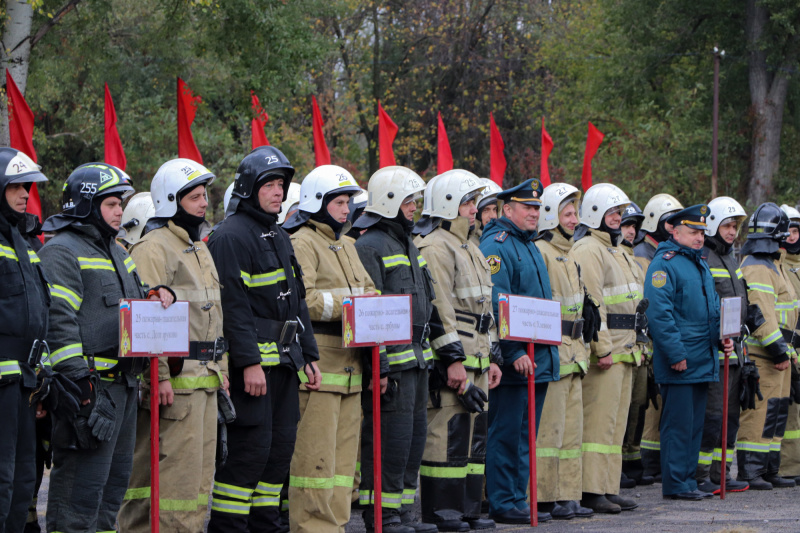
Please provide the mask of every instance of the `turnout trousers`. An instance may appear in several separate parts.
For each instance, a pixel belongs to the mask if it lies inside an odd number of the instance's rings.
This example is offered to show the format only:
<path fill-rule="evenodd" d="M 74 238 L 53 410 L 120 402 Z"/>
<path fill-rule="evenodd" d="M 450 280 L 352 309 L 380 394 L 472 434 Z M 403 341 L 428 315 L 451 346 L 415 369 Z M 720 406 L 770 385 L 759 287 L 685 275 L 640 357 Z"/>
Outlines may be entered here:
<path fill-rule="evenodd" d="M 663 402 L 663 412 L 661 430 L 661 439 L 664 445 L 661 455 L 662 492 L 665 496 L 697 490 L 697 483 L 695 477 L 703 432 L 708 390 L 708 383 L 682 385 L 678 384 L 660 385 Z"/>
<path fill-rule="evenodd" d="M 24 529 L 28 512 L 28 506 L 33 498 L 36 475 L 35 459 L 36 441 L 36 431 L 35 406 L 29 405 L 29 397 L 32 391 L 22 386 L 22 379 L 2 384 L 0 388 L 0 407 L 3 413 L 0 435 L 0 533 L 17 533 Z"/>
<path fill-rule="evenodd" d="M 256 425 L 243 426 L 235 422 L 228 425 L 228 457 L 226 463 L 216 472 L 212 492 L 211 519 L 208 526 L 208 533 L 269 533 L 282 530 L 280 519 L 280 491 L 288 472 L 294 448 L 299 417 L 298 396 L 299 377 L 295 371 L 285 366 L 271 367 L 267 375 L 267 393 L 269 400 L 263 422 Z"/>
<path fill-rule="evenodd" d="M 753 357 L 760 376 L 759 383 L 764 400 L 755 399 L 756 408 L 742 411 L 740 417 L 740 428 L 736 444 L 737 452 L 738 479 L 748 481 L 752 480 L 760 476 L 778 474 L 781 461 L 781 444 L 787 425 L 789 406 L 790 370 L 778 371 L 770 360 L 757 357 Z"/>
<path fill-rule="evenodd" d="M 714 484 L 720 484 L 721 479 L 722 439 L 723 391 L 722 367 L 719 381 L 709 383 L 704 425 L 696 476 L 698 482 L 709 477 Z M 729 366 L 729 387 L 727 429 L 726 474 L 727 476 L 733 460 L 740 419 L 741 366 Z"/>
<path fill-rule="evenodd" d="M 781 459 L 779 475 L 786 477 L 796 477 L 800 476 L 800 404 L 792 403 L 788 408 L 788 415 L 786 428 L 781 445 Z"/>
<path fill-rule="evenodd" d="M 627 419 L 627 423 L 622 448 L 622 472 L 630 478 L 639 481 L 644 473 L 644 469 L 642 461 L 641 446 L 648 400 L 647 396 L 648 362 L 638 367 L 634 367 L 632 374 L 631 401 Z"/>
<path fill-rule="evenodd" d="M 297 432 L 297 442 L 291 463 L 289 489 L 289 513 L 291 532 L 343 532 L 350 517 L 351 501 L 357 457 L 361 411 L 360 393 L 345 394 L 335 392 L 299 391 L 301 419 Z"/>
<path fill-rule="evenodd" d="M 411 509 L 414 504 L 418 480 L 427 434 L 428 373 L 426 369 L 413 368 L 388 374 L 389 382 L 386 392 L 381 398 L 381 451 L 382 463 L 381 494 L 383 522 L 392 521 L 404 511 Z M 365 387 L 362 392 L 363 422 L 361 441 L 361 467 L 360 504 L 368 506 L 364 513 L 365 524 L 369 527 L 374 521 L 374 501 L 372 392 Z"/>
<path fill-rule="evenodd" d="M 625 363 L 615 363 L 607 370 L 592 368 L 583 381 L 583 416 L 582 471 L 583 492 L 594 494 L 610 494 L 615 495 L 619 493 L 622 462 L 621 451 L 630 404 L 633 366 Z"/>
<path fill-rule="evenodd" d="M 659 393 L 655 399 L 660 408 L 656 409 L 649 403 L 645 413 L 644 425 L 640 447 L 644 471 L 644 475 L 656 476 L 661 474 L 661 464 L 660 453 L 661 447 L 659 430 L 663 411 L 663 399 Z"/>
<path fill-rule="evenodd" d="M 529 464 L 527 388 L 525 384 L 501 385 L 489 391 L 489 427 L 487 443 L 486 470 L 486 489 L 491 515 L 502 514 L 514 508 L 523 510 L 528 508 L 527 502 L 529 479 Z M 547 394 L 549 382 L 535 384 L 536 415 L 535 426 L 538 431 Z"/>
<path fill-rule="evenodd" d="M 488 426 L 488 412 L 469 413 L 458 400 L 456 392 L 452 389 L 444 387 L 439 391 L 441 403 L 437 408 L 429 401 L 427 413 L 428 420 L 427 437 L 420 472 L 420 493 L 423 521 L 434 523 L 444 520 L 457 519 L 463 516 L 474 518 L 480 517 Z M 467 374 L 469 380 L 488 393 L 488 374 L 468 369 Z"/>
<path fill-rule="evenodd" d="M 51 432 L 51 420 L 49 416 L 41 419 L 36 419 L 36 440 L 35 463 L 36 475 L 33 496 L 28 508 L 28 515 L 24 530 L 25 533 L 41 533 L 41 528 L 39 524 L 38 508 L 38 495 L 42 482 L 45 468 L 50 468 L 52 465 Z"/>
<path fill-rule="evenodd" d="M 53 466 L 51 472 L 46 519 L 48 532 L 72 533 L 115 532 L 117 515 L 123 500 L 131 473 L 136 433 L 136 416 L 138 400 L 138 381 L 124 374 L 120 377 L 127 382 L 109 382 L 101 380 L 97 381 L 99 390 L 107 389 L 116 405 L 115 412 L 116 418 L 114 431 L 110 440 L 99 444 L 95 450 L 74 450 L 59 446 L 59 433 L 67 429 L 56 420 L 53 431 Z"/>
<path fill-rule="evenodd" d="M 172 406 L 159 406 L 160 445 L 159 450 L 159 522 L 161 531 L 203 533 L 215 463 L 217 424 L 217 392 L 202 390 L 175 393 Z M 131 477 L 119 515 L 120 533 L 137 532 L 146 533 L 150 531 L 150 422 L 149 395 L 145 395 L 138 413 L 136 443 Z"/>
<path fill-rule="evenodd" d="M 543 408 L 541 418 L 541 428 L 537 435 L 537 476 L 539 501 L 548 502 L 580 500 L 582 491 L 582 470 L 581 447 L 583 436 L 583 422 L 582 381 L 579 373 L 562 374 L 560 381 L 550 383 L 547 392 L 547 400 Z"/>

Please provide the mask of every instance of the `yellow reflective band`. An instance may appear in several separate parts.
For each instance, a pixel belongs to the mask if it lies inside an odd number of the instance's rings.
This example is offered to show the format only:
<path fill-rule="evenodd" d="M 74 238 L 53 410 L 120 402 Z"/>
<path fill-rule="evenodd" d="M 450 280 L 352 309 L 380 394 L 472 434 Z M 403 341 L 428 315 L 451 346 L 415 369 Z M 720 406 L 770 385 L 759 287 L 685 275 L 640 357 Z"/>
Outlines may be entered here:
<path fill-rule="evenodd" d="M 327 489 L 333 489 L 336 480 L 333 477 L 329 478 L 318 478 L 295 476 L 290 476 L 289 486 L 299 488 L 318 489 L 322 490 Z"/>
<path fill-rule="evenodd" d="M 97 258 L 77 257 L 81 271 L 82 270 L 89 270 L 93 269 L 115 271 L 112 261 L 107 259 Z"/>
<path fill-rule="evenodd" d="M 400 255 L 387 256 L 382 258 L 385 268 L 389 268 L 402 265 L 411 266 L 408 256 L 400 254 Z"/>
<path fill-rule="evenodd" d="M 660 451 L 660 442 L 658 441 L 654 441 L 644 440 L 644 438 L 641 442 L 641 448 L 644 449 L 655 451 Z"/>
<path fill-rule="evenodd" d="M 767 453 L 770 451 L 770 444 L 764 444 L 755 442 L 743 441 L 737 441 L 736 446 L 736 450 L 741 450 L 754 452 Z"/>
<path fill-rule="evenodd" d="M 622 456 L 622 460 L 625 461 L 637 461 L 641 459 L 641 453 L 639 452 L 634 452 L 632 453 L 623 453 Z"/>
<path fill-rule="evenodd" d="M 73 357 L 82 356 L 82 343 L 77 343 L 75 344 L 67 345 L 51 353 L 49 359 L 52 365 L 56 365 L 62 361 Z"/>
<path fill-rule="evenodd" d="M 425 267 L 427 264 L 427 262 L 422 255 L 418 255 L 417 261 L 420 268 Z"/>
<path fill-rule="evenodd" d="M 430 347 L 428 348 L 424 348 L 423 351 L 423 357 L 425 361 L 429 361 L 434 359 L 434 353 Z"/>
<path fill-rule="evenodd" d="M 0 361 L 0 376 L 21 374 L 21 370 L 18 361 Z"/>
<path fill-rule="evenodd" d="M 261 366 L 277 366 L 280 362 L 280 356 L 277 349 L 277 345 L 274 341 L 270 343 L 260 343 L 258 344 L 261 357 Z"/>
<path fill-rule="evenodd" d="M 208 376 L 184 377 L 179 376 L 169 379 L 173 389 L 209 389 L 216 388 L 221 386 L 220 379 L 217 375 L 212 375 Z"/>
<path fill-rule="evenodd" d="M 13 248 L 0 244 L 0 258 L 5 258 L 13 260 L 16 262 L 19 262 L 15 251 Z"/>
<path fill-rule="evenodd" d="M 485 465 L 480 463 L 468 463 L 467 468 L 466 475 L 483 475 L 485 471 Z"/>
<path fill-rule="evenodd" d="M 731 278 L 731 276 L 728 270 L 723 268 L 710 268 L 711 273 L 714 278 Z"/>
<path fill-rule="evenodd" d="M 706 452 L 700 451 L 699 455 L 698 464 L 709 465 L 712 463 L 713 453 L 711 452 Z"/>
<path fill-rule="evenodd" d="M 285 272 L 283 268 L 265 273 L 252 275 L 243 271 L 239 272 L 244 283 L 248 288 L 252 288 L 273 285 L 281 281 L 286 280 Z"/>
<path fill-rule="evenodd" d="M 737 268 L 735 272 L 737 276 L 738 279 L 742 279 L 743 278 L 743 274 L 739 268 Z"/>
<path fill-rule="evenodd" d="M 245 487 L 241 487 L 233 485 L 221 483 L 215 481 L 212 490 L 213 494 L 232 497 L 245 501 L 249 500 L 252 496 L 253 490 Z"/>
<path fill-rule="evenodd" d="M 463 366 L 469 369 L 482 370 L 488 368 L 490 364 L 490 358 L 487 356 L 483 357 L 479 357 L 472 355 L 467 355 L 465 360 L 463 362 Z"/>
<path fill-rule="evenodd" d="M 415 354 L 413 349 L 400 352 L 389 353 L 387 350 L 387 358 L 390 365 L 396 365 L 415 360 Z"/>
<path fill-rule="evenodd" d="M 223 513 L 243 515 L 248 515 L 250 511 L 251 505 L 249 502 L 237 502 L 215 498 L 213 498 L 211 510 Z"/>
<path fill-rule="evenodd" d="M 159 499 L 159 506 L 161 510 L 172 511 L 195 511 L 200 507 L 207 507 L 209 499 L 208 494 L 201 494 L 195 499 L 184 500 L 172 499 Z M 151 495 L 151 491 L 150 487 L 141 487 L 137 488 L 129 488 L 124 495 L 124 500 L 150 499 Z"/>
<path fill-rule="evenodd" d="M 283 484 L 272 484 L 263 482 L 259 482 L 255 490 L 256 493 L 265 494 L 279 494 L 282 488 Z"/>
<path fill-rule="evenodd" d="M 786 430 L 784 434 L 783 439 L 784 441 L 789 440 L 791 440 L 800 439 L 800 430 Z"/>
<path fill-rule="evenodd" d="M 118 361 L 115 359 L 102 358 L 98 357 L 94 359 L 95 368 L 101 371 L 106 371 L 111 369 L 118 364 Z M 88 358 L 84 357 L 88 364 Z"/>
<path fill-rule="evenodd" d="M 713 452 L 713 460 L 717 461 L 721 461 L 722 457 L 722 452 L 721 448 L 715 448 Z M 729 463 L 733 461 L 733 457 L 735 454 L 735 450 L 732 448 L 727 450 L 726 457 L 726 463 Z"/>
<path fill-rule="evenodd" d="M 441 466 L 433 467 L 435 466 L 420 465 L 420 475 L 427 477 L 457 479 L 466 477 L 468 468 L 466 466 L 460 467 L 445 467 Z"/>
<path fill-rule="evenodd" d="M 30 263 L 34 264 L 36 263 L 40 263 L 41 261 L 40 259 L 34 251 L 30 250 L 28 250 L 28 255 Z"/>
<path fill-rule="evenodd" d="M 73 309 L 77 311 L 80 309 L 82 302 L 82 298 L 77 295 L 76 293 L 64 286 L 55 284 L 50 286 L 50 290 L 51 296 L 60 298 L 66 300 Z"/>
<path fill-rule="evenodd" d="M 588 452 L 604 454 L 617 454 L 621 455 L 621 446 L 609 445 L 602 444 L 596 443 L 583 443 L 581 447 L 582 452 Z"/>
<path fill-rule="evenodd" d="M 354 476 L 334 475 L 334 487 L 344 487 L 352 489 L 354 482 Z"/>
<path fill-rule="evenodd" d="M 133 261 L 132 257 L 128 256 L 124 261 L 124 263 L 127 269 L 127 272 L 130 273 L 136 268 L 135 262 Z"/>
<path fill-rule="evenodd" d="M 321 375 L 321 384 L 325 385 L 347 387 L 354 387 L 362 385 L 362 375 L 360 374 L 355 375 L 345 374 L 335 374 L 322 372 Z M 301 383 L 308 383 L 308 378 L 303 370 L 301 370 L 297 372 Z"/>
<path fill-rule="evenodd" d="M 416 489 L 404 489 L 402 496 L 402 504 L 405 505 L 414 504 L 415 500 L 416 493 Z"/>
<path fill-rule="evenodd" d="M 748 283 L 748 288 L 753 291 L 762 292 L 769 294 L 774 295 L 774 289 L 772 285 L 752 282 L 753 283 Z"/>
<path fill-rule="evenodd" d="M 611 354 L 611 356 L 613 363 L 619 363 L 619 362 L 635 364 L 638 359 L 640 358 L 642 353 L 641 350 L 638 350 L 632 354 L 628 353 L 616 354 Z M 597 358 L 595 355 L 591 355 L 589 360 L 593 363 L 597 363 Z"/>
<path fill-rule="evenodd" d="M 272 507 L 270 506 L 278 507 L 280 504 L 280 496 L 254 496 L 251 503 L 253 507 Z"/>
<path fill-rule="evenodd" d="M 405 496 L 401 493 L 387 493 L 381 492 L 381 503 L 382 507 L 399 509 Z M 374 493 L 370 490 L 359 490 L 359 503 L 362 505 L 374 505 Z"/>

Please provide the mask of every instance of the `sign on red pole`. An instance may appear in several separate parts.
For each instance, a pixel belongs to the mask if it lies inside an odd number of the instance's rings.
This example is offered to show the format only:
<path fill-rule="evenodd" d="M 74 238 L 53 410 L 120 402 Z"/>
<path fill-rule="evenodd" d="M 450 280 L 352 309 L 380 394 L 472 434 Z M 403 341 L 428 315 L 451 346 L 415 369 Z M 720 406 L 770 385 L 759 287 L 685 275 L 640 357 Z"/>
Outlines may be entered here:
<path fill-rule="evenodd" d="M 527 343 L 527 354 L 532 364 L 535 360 L 535 344 L 561 345 L 561 306 L 559 301 L 524 296 L 504 294 L 498 294 L 499 334 L 500 339 Z M 538 527 L 538 505 L 536 472 L 536 412 L 535 389 L 535 374 L 529 374 L 527 383 L 528 387 L 528 428 L 530 512 L 530 522 L 533 527 Z"/>
<path fill-rule="evenodd" d="M 347 297 L 343 299 L 342 326 L 343 347 L 372 347 L 373 463 L 374 528 L 377 533 L 382 533 L 381 476 L 381 445 L 380 386 L 376 385 L 380 382 L 380 346 L 412 344 L 412 304 L 411 295 L 387 295 L 385 296 L 361 296 Z"/>

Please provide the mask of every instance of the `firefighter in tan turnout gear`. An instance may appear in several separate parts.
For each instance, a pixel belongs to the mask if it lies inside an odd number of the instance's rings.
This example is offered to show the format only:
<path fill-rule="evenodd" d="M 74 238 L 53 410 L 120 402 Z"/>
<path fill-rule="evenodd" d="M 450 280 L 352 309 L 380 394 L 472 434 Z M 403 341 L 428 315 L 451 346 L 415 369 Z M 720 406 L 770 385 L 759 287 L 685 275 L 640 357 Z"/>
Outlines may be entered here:
<path fill-rule="evenodd" d="M 636 336 L 637 307 L 642 298 L 642 284 L 643 274 L 632 258 L 619 247 L 622 212 L 630 202 L 626 194 L 616 186 L 609 184 L 597 184 L 586 191 L 581 208 L 581 224 L 576 231 L 577 241 L 568 255 L 580 265 L 587 291 L 599 304 L 601 323 L 597 341 L 591 342 L 590 360 L 591 368 L 583 383 L 584 428 L 582 450 L 583 498 L 580 504 L 597 512 L 616 513 L 637 507 L 635 500 L 620 497 L 621 451 L 630 403 L 633 368 L 641 364 L 643 353 Z"/>
<path fill-rule="evenodd" d="M 440 531 L 460 531 L 494 528 L 494 521 L 480 518 L 485 460 L 485 446 L 488 424 L 488 412 L 484 409 L 488 390 L 499 383 L 501 372 L 493 358 L 500 356 L 492 312 L 490 271 L 483 255 L 471 237 L 476 228 L 477 200 L 484 186 L 479 177 L 465 170 L 452 170 L 441 175 L 428 194 L 433 194 L 431 216 L 437 228 L 416 243 L 436 282 L 436 297 L 433 302 L 444 325 L 443 335 L 431 338 L 435 356 L 429 384 L 430 396 L 428 407 L 428 434 L 420 472 L 423 521 L 434 523 Z M 460 339 L 466 359 L 453 361 L 447 366 L 435 354 L 436 347 L 451 343 L 453 339 Z"/>
<path fill-rule="evenodd" d="M 581 446 L 583 435 L 582 381 L 588 370 L 588 356 L 583 337 L 583 313 L 585 290 L 578 265 L 568 254 L 574 243 L 573 234 L 579 222 L 578 209 L 581 192 L 576 188 L 566 183 L 554 183 L 544 188 L 538 238 L 535 243 L 545 260 L 553 298 L 561 303 L 562 329 L 562 343 L 559 347 L 560 379 L 549 384 L 537 441 L 537 469 L 539 509 L 552 515 L 553 519 L 570 519 L 576 517 L 589 517 L 594 514 L 591 509 L 580 506 L 582 487 Z"/>
<path fill-rule="evenodd" d="M 217 390 L 224 385 L 223 371 L 228 372 L 223 356 L 221 295 L 217 271 L 210 253 L 199 232 L 208 205 L 207 188 L 216 178 L 208 169 L 189 159 L 176 159 L 163 163 L 151 182 L 151 196 L 155 205 L 155 214 L 147 223 L 145 235 L 130 251 L 143 279 L 152 285 L 169 285 L 179 300 L 190 302 L 190 349 L 188 358 L 159 358 L 159 381 L 154 391 L 159 396 L 160 440 L 160 528 L 165 531 L 203 532 L 215 462 L 217 422 Z M 133 470 L 119 518 L 120 529 L 124 532 L 150 531 L 150 396 L 154 389 L 148 378 L 144 380 L 142 401 L 138 414 Z"/>
<path fill-rule="evenodd" d="M 796 363 L 792 370 L 790 393 L 791 404 L 788 409 L 788 417 L 786 430 L 781 445 L 781 464 L 779 476 L 793 479 L 800 486 L 800 375 Z M 796 209 L 784 204 L 781 208 L 789 218 L 789 236 L 783 246 L 786 251 L 782 261 L 783 270 L 784 274 L 800 299 L 800 212 Z M 795 326 L 794 346 L 796 350 L 800 342 L 800 334 Z M 800 325 L 800 316 L 798 322 Z"/>
<path fill-rule="evenodd" d="M 375 293 L 374 284 L 365 270 L 351 241 L 343 238 L 350 227 L 347 217 L 349 198 L 362 191 L 348 170 L 332 165 L 324 165 L 314 169 L 301 183 L 299 210 L 282 226 L 292 234 L 292 243 L 302 271 L 310 317 L 320 354 L 321 388 L 317 391 L 300 390 L 301 421 L 298 427 L 297 442 L 290 469 L 289 508 L 291 530 L 297 532 L 342 532 L 350 518 L 351 496 L 356 466 L 361 413 L 362 367 L 361 361 L 362 349 L 342 348 L 342 300 L 346 297 Z"/>

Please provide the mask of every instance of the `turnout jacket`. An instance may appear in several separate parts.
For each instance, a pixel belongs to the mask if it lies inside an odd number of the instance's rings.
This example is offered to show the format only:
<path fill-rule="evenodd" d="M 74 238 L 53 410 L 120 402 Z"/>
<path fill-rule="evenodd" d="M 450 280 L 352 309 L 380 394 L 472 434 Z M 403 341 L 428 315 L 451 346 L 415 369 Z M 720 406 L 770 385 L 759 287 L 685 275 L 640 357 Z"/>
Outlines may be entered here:
<path fill-rule="evenodd" d="M 489 222 L 485 227 L 481 240 L 480 249 L 486 258 L 492 277 L 492 302 L 496 323 L 499 324 L 498 305 L 498 294 L 502 293 L 552 299 L 551 287 L 544 259 L 533 241 L 537 232 L 524 232 L 504 216 Z M 512 363 L 527 353 L 527 343 L 514 341 L 500 340 L 500 346 L 503 359 L 501 385 L 524 385 L 527 381 L 527 376 L 517 373 Z M 549 345 L 535 344 L 534 361 L 537 366 L 535 373 L 535 382 L 547 382 L 560 380 L 558 347 Z"/>
<path fill-rule="evenodd" d="M 291 240 L 298 260 L 304 274 L 303 279 L 310 318 L 320 355 L 318 366 L 321 373 L 321 384 L 320 391 L 346 393 L 353 393 L 362 391 L 362 348 L 343 348 L 342 331 L 342 302 L 345 297 L 363 295 L 367 292 L 375 290 L 374 284 L 362 265 L 352 240 L 345 236 L 349 223 L 345 227 L 338 239 L 330 226 L 310 219 L 292 235 Z M 299 375 L 302 382 L 308 382 L 305 374 L 301 371 Z"/>
<path fill-rule="evenodd" d="M 186 230 L 169 220 L 165 225 L 150 231 L 131 249 L 131 256 L 135 261 L 140 275 L 151 286 L 166 285 L 172 289 L 177 300 L 189 302 L 190 311 L 189 342 L 212 342 L 222 335 L 223 321 L 219 277 L 207 245 L 201 241 L 192 242 Z M 220 386 L 220 371 L 227 371 L 227 360 L 203 362 L 195 360 L 184 360 L 181 372 L 176 377 L 171 377 L 166 358 L 159 358 L 159 381 L 169 380 L 176 391 L 197 389 L 214 390 Z"/>
<path fill-rule="evenodd" d="M 653 363 L 656 382 L 662 384 L 688 384 L 718 381 L 719 369 L 718 358 L 720 319 L 720 303 L 709 268 L 700 251 L 683 246 L 671 239 L 660 244 L 648 269 L 644 292 L 650 303 L 646 313 L 649 323 L 657 323 L 660 327 L 651 329 L 653 340 Z M 686 359 L 687 369 L 683 371 L 673 370 L 670 366 Z"/>
<path fill-rule="evenodd" d="M 46 340 L 48 328 L 48 309 L 50 305 L 50 296 L 47 282 L 41 267 L 40 259 L 15 226 L 11 225 L 4 216 L 0 213 L 0 346 L 0 386 L 6 382 L 22 380 L 25 387 L 32 388 L 36 385 L 35 368 L 28 364 L 30 351 L 35 340 Z"/>
<path fill-rule="evenodd" d="M 646 272 L 650 263 L 654 257 L 656 250 L 659 245 L 658 241 L 650 235 L 646 234 L 642 241 L 633 248 L 633 252 L 637 262 L 641 265 L 643 272 Z"/>
<path fill-rule="evenodd" d="M 539 238 L 534 242 L 541 253 L 548 272 L 553 299 L 559 301 L 561 305 L 562 323 L 578 321 L 582 318 L 584 295 L 584 285 L 581 279 L 581 272 L 578 265 L 568 254 L 574 243 L 572 237 L 568 240 L 558 230 L 548 231 L 539 234 Z M 564 335 L 562 327 L 562 344 L 558 347 L 560 364 L 560 376 L 575 373 L 581 373 L 585 374 L 588 370 L 588 352 L 581 336 L 574 338 L 570 335 Z"/>
<path fill-rule="evenodd" d="M 783 271 L 784 275 L 794 290 L 798 299 L 797 302 L 800 307 L 800 255 L 790 254 L 788 252 L 783 256 L 782 261 Z M 798 326 L 800 326 L 800 314 L 799 312 L 798 321 Z M 794 330 L 798 330 L 797 326 Z M 798 333 L 800 336 L 800 331 Z"/>
<path fill-rule="evenodd" d="M 702 254 L 706 260 L 715 284 L 716 291 L 720 299 L 728 297 L 742 297 L 742 325 L 746 320 L 748 301 L 747 288 L 744 280 L 744 276 L 736 260 L 732 247 L 726 251 L 716 239 L 706 237 Z M 738 366 L 744 361 L 741 342 L 734 342 L 734 351 L 729 358 L 729 365 Z M 720 349 L 719 354 L 719 361 L 724 363 L 724 353 Z"/>
<path fill-rule="evenodd" d="M 430 329 L 432 337 L 441 333 L 442 324 L 432 303 L 436 296 L 431 275 L 419 251 L 412 241 L 411 235 L 406 233 L 398 222 L 384 218 L 371 227 L 356 240 L 355 246 L 362 264 L 374 283 L 376 290 L 382 294 L 412 294 L 413 344 L 390 346 L 381 351 L 381 375 L 413 368 L 427 368 L 433 357 L 428 334 Z M 459 355 L 453 356 L 443 353 L 437 354 L 448 364 L 454 360 L 464 359 L 462 348 Z"/>
<path fill-rule="evenodd" d="M 618 245 L 612 242 L 611 236 L 606 232 L 598 230 L 590 230 L 574 244 L 567 256 L 580 265 L 586 289 L 599 304 L 601 323 L 597 341 L 592 341 L 590 345 L 590 360 L 595 363 L 598 357 L 611 356 L 614 363 L 623 362 L 639 366 L 642 352 L 642 347 L 636 343 L 636 333 L 633 327 L 624 329 L 610 326 L 608 321 L 609 315 L 627 315 L 626 319 L 630 321 L 635 314 L 637 305 L 642 300 L 642 271 L 631 256 Z"/>
<path fill-rule="evenodd" d="M 492 286 L 490 270 L 480 249 L 473 243 L 468 219 L 463 216 L 451 221 L 442 221 L 436 229 L 418 242 L 419 249 L 436 283 L 436 297 L 433 301 L 443 325 L 442 335 L 437 336 L 431 335 L 431 346 L 434 351 L 434 359 L 438 358 L 437 351 L 449 344 L 460 341 L 466 357 L 463 363 L 465 368 L 481 372 L 488 370 L 490 362 L 491 343 L 497 341 L 497 336 L 494 321 L 491 302 Z M 478 328 L 483 314 L 488 332 L 480 333 Z"/>
<path fill-rule="evenodd" d="M 133 259 L 112 237 L 103 237 L 95 226 L 75 220 L 56 233 L 39 252 L 43 267 L 51 285 L 52 304 L 50 310 L 48 340 L 51 351 L 51 364 L 55 369 L 74 381 L 89 376 L 88 358 L 93 356 L 96 369 L 103 379 L 114 379 L 120 372 L 138 374 L 141 362 L 135 358 L 119 360 L 119 300 L 123 298 L 138 299 L 146 298 L 148 287 L 142 282 Z"/>
<path fill-rule="evenodd" d="M 796 357 L 796 352 L 786 337 L 790 337 L 795 328 L 798 318 L 797 297 L 793 288 L 785 276 L 780 262 L 785 250 L 773 254 L 759 253 L 743 256 L 741 269 L 747 284 L 749 303 L 758 305 L 765 319 L 765 323 L 751 333 L 745 341 L 748 349 L 748 355 L 772 360 L 776 364 L 786 361 L 791 357 Z"/>

